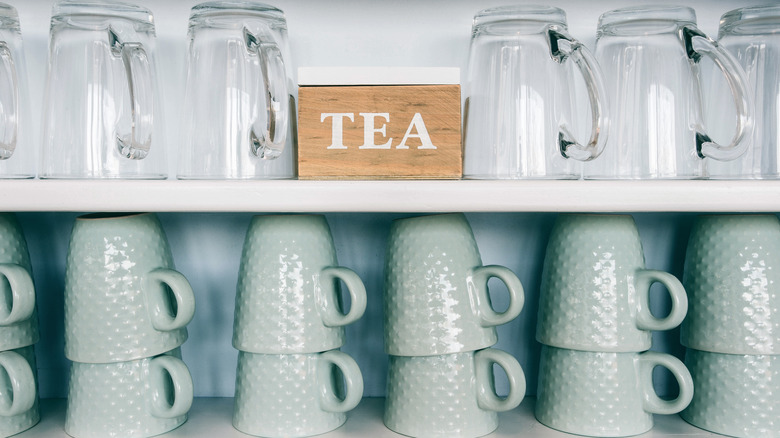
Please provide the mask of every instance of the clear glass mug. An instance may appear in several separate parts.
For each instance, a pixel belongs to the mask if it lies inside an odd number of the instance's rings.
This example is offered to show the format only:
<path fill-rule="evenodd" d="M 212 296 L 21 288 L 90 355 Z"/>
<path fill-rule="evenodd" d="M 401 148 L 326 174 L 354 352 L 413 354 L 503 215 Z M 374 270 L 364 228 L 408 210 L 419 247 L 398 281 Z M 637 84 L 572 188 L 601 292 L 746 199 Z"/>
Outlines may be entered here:
<path fill-rule="evenodd" d="M 294 87 L 288 67 L 289 55 L 286 21 L 282 10 L 260 3 L 240 2 L 208 2 L 193 7 L 190 15 L 188 65 L 183 133 L 185 137 L 179 152 L 178 178 L 209 179 L 238 178 L 291 178 L 295 176 L 294 124 L 295 106 L 292 94 Z"/>
<path fill-rule="evenodd" d="M 31 178 L 35 176 L 35 149 L 29 122 L 30 115 L 26 68 L 19 21 L 16 8 L 0 2 L 0 178 Z"/>
<path fill-rule="evenodd" d="M 772 179 L 780 177 L 780 81 L 780 5 L 768 5 L 742 8 L 725 13 L 720 20 L 718 43 L 733 55 L 745 72 L 749 91 L 755 103 L 755 121 L 750 146 L 744 154 L 735 160 L 727 162 L 710 161 L 707 165 L 711 178 L 759 178 Z M 732 124 L 733 112 L 714 111 L 708 114 L 707 126 L 724 131 L 720 135 L 729 135 L 728 129 L 733 129 Z M 709 82 L 713 90 L 720 89 L 716 78 Z M 718 107 L 725 106 L 719 102 Z"/>
<path fill-rule="evenodd" d="M 605 89 L 600 69 L 588 49 L 568 34 L 565 12 L 555 7 L 523 5 L 486 9 L 476 14 L 473 21 L 464 113 L 464 177 L 476 179 L 567 178 L 579 178 L 578 168 L 571 159 L 586 161 L 597 157 L 605 146 L 607 122 Z M 589 110 L 592 117 L 591 133 L 585 144 L 574 139 L 573 114 Z M 572 88 L 576 70 L 584 78 L 590 101 L 590 108 L 577 108 Z"/>
<path fill-rule="evenodd" d="M 707 158 L 719 160 L 733 160 L 746 151 L 753 123 L 752 99 L 747 91 L 744 73 L 734 58 L 698 29 L 694 10 L 687 7 L 665 6 L 639 6 L 610 11 L 600 15 L 595 54 L 602 67 L 608 88 L 611 118 L 611 130 L 604 153 L 599 159 L 584 165 L 583 174 L 585 178 L 604 179 L 701 178 L 707 176 Z M 736 113 L 731 125 L 736 124 L 736 131 L 729 144 L 723 145 L 713 142 L 702 122 L 701 59 L 711 59 L 727 80 Z"/>
<path fill-rule="evenodd" d="M 154 66 L 155 28 L 152 13 L 147 9 L 131 4 L 101 1 L 61 1 L 53 6 L 50 32 L 48 69 L 44 110 L 41 168 L 40 177 L 45 178 L 134 178 L 161 179 L 167 176 L 165 151 L 162 147 L 162 116 Z"/>

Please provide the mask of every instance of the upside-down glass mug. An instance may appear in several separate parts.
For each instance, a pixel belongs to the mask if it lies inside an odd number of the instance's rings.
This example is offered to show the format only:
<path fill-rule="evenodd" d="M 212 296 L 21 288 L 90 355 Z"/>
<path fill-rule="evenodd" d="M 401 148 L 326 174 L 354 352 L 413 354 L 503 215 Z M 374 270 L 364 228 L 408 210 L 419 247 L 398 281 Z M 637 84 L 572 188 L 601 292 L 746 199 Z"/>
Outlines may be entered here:
<path fill-rule="evenodd" d="M 741 8 L 726 13 L 721 17 L 718 40 L 720 46 L 729 51 L 745 71 L 748 87 L 756 106 L 754 129 L 750 146 L 744 154 L 735 160 L 726 162 L 712 161 L 708 162 L 708 170 L 712 178 L 780 178 L 780 137 L 778 129 L 780 125 L 780 5 L 770 5 Z M 708 114 L 707 123 L 714 129 L 733 129 L 730 122 L 733 114 L 723 111 L 714 111 Z M 714 77 L 710 86 L 718 86 Z"/>
<path fill-rule="evenodd" d="M 600 158 L 584 165 L 583 174 L 585 178 L 600 179 L 702 178 L 707 176 L 706 159 L 733 160 L 746 151 L 753 123 L 753 103 L 747 91 L 744 73 L 733 57 L 697 28 L 694 10 L 687 7 L 665 6 L 640 6 L 609 11 L 600 16 L 595 54 L 603 70 L 610 104 L 611 128 L 605 151 Z M 736 131 L 730 143 L 724 146 L 713 141 L 702 123 L 701 59 L 710 58 L 727 80 L 736 109 Z"/>
<path fill-rule="evenodd" d="M 29 124 L 29 102 L 26 71 L 19 20 L 16 8 L 0 2 L 0 178 L 31 178 L 35 176 L 35 150 Z"/>
<path fill-rule="evenodd" d="M 161 179 L 166 177 L 166 157 L 162 144 L 160 97 L 157 92 L 154 63 L 155 29 L 152 13 L 148 9 L 125 3 L 98 1 L 60 1 L 53 6 L 49 42 L 49 60 L 44 111 L 40 177 L 45 178 L 132 178 Z"/>
<path fill-rule="evenodd" d="M 605 144 L 607 123 L 605 89 L 599 67 L 586 47 L 568 34 L 565 12 L 557 8 L 545 6 L 520 5 L 483 10 L 475 15 L 473 22 L 464 114 L 464 177 L 475 179 L 565 178 L 580 177 L 573 160 L 587 161 L 599 156 Z M 574 69 L 584 77 L 589 96 L 592 118 L 591 133 L 586 143 L 581 144 L 574 137 L 575 126 L 572 120 L 574 113 L 589 110 L 575 106 L 571 85 L 575 78 Z"/>
<path fill-rule="evenodd" d="M 291 178 L 295 176 L 294 126 L 295 106 L 292 94 L 294 88 L 288 66 L 290 58 L 287 40 L 287 26 L 283 11 L 257 2 L 221 1 L 204 3 L 193 7 L 190 15 L 188 66 L 184 121 L 184 139 L 179 154 L 178 177 L 190 179 L 214 179 L 219 178 L 242 179 L 254 178 L 267 179 Z"/>

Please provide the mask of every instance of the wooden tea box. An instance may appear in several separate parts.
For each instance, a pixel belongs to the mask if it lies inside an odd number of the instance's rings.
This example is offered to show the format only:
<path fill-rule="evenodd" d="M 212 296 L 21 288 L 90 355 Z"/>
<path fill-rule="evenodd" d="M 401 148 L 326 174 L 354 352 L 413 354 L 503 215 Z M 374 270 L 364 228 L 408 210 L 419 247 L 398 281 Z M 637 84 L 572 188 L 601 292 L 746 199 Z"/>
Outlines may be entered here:
<path fill-rule="evenodd" d="M 338 67 L 330 68 L 311 67 L 298 69 L 299 92 L 298 139 L 298 171 L 300 179 L 459 179 L 462 174 L 460 75 L 458 68 L 366 68 Z"/>

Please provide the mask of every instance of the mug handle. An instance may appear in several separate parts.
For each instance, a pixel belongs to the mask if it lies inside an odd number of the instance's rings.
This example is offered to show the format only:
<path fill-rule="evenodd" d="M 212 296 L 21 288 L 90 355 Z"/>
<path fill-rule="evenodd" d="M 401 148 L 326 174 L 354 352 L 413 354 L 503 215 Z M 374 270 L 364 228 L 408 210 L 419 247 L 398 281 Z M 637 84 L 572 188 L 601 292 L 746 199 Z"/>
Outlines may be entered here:
<path fill-rule="evenodd" d="M 159 331 L 171 331 L 185 327 L 193 319 L 195 308 L 195 300 L 193 290 L 185 277 L 177 271 L 165 268 L 158 268 L 149 272 L 144 279 L 144 288 L 147 307 L 153 327 Z M 167 302 L 164 287 L 167 287 L 171 292 L 176 301 L 176 314 L 174 315 L 169 303 Z"/>
<path fill-rule="evenodd" d="M 320 395 L 320 402 L 323 410 L 338 413 L 350 411 L 358 405 L 362 398 L 363 394 L 364 384 L 361 372 L 357 364 L 352 357 L 338 350 L 330 350 L 319 355 L 317 365 L 317 370 L 318 380 L 321 386 Z M 345 391 L 345 396 L 342 401 L 337 397 L 335 388 L 331 386 L 333 381 L 331 377 L 332 366 L 338 367 L 343 375 L 346 386 Z"/>
<path fill-rule="evenodd" d="M 689 371 L 680 360 L 668 354 L 649 351 L 638 355 L 639 377 L 640 385 L 643 395 L 643 408 L 646 412 L 666 415 L 678 413 L 687 407 L 692 400 L 694 389 L 692 377 Z M 677 381 L 679 388 L 679 396 L 673 400 L 665 400 L 660 398 L 655 391 L 653 383 L 652 373 L 655 366 L 662 366 L 671 372 Z"/>
<path fill-rule="evenodd" d="M 584 78 L 589 97 L 592 116 L 591 134 L 587 144 L 583 145 L 577 142 L 567 126 L 563 123 L 559 128 L 559 136 L 558 141 L 560 152 L 564 157 L 585 161 L 591 160 L 601 155 L 607 140 L 607 132 L 609 120 L 606 115 L 607 103 L 607 95 L 603 75 L 594 56 L 584 45 L 570 35 L 562 28 L 555 26 L 549 26 L 547 32 L 551 57 L 562 66 L 568 57 L 573 61 Z"/>
<path fill-rule="evenodd" d="M 187 367 L 181 359 L 168 355 L 161 355 L 150 360 L 150 368 L 152 407 L 152 415 L 159 418 L 174 418 L 187 414 L 191 407 L 193 399 L 193 384 L 191 375 Z M 172 404 L 169 399 L 166 389 L 168 381 L 172 384 L 173 391 Z M 171 379 L 166 379 L 166 374 Z"/>
<path fill-rule="evenodd" d="M 117 132 L 116 145 L 121 156 L 129 159 L 138 160 L 145 158 L 148 154 L 151 146 L 154 116 L 154 102 L 151 64 L 147 54 L 141 43 L 131 42 L 121 42 L 116 32 L 109 26 L 109 46 L 113 55 L 122 59 L 124 66 L 129 88 L 130 108 L 130 133 L 121 134 Z"/>
<path fill-rule="evenodd" d="M 478 405 L 481 409 L 498 412 L 504 412 L 515 408 L 521 403 L 525 395 L 526 383 L 522 368 L 515 358 L 503 351 L 492 348 L 488 348 L 475 353 L 474 357 L 475 363 L 475 372 L 477 383 L 477 393 Z M 493 364 L 498 364 L 506 373 L 509 383 L 509 394 L 503 399 L 495 393 L 493 374 Z"/>
<path fill-rule="evenodd" d="M 747 83 L 743 71 L 738 62 L 734 57 L 696 27 L 689 25 L 681 28 L 681 35 L 688 58 L 696 65 L 704 55 L 708 56 L 722 72 L 730 88 L 736 109 L 736 131 L 730 143 L 726 146 L 713 142 L 704 131 L 703 127 L 697 128 L 696 139 L 697 154 L 701 158 L 707 157 L 722 161 L 735 160 L 747 150 L 754 122 L 754 110 L 752 95 L 748 92 Z"/>
<path fill-rule="evenodd" d="M 0 416 L 8 417 L 20 414 L 31 409 L 35 401 L 37 390 L 34 375 L 29 362 L 21 355 L 13 351 L 4 351 L 0 353 L 0 366 L 4 369 L 8 376 L 11 384 L 11 393 L 5 396 L 0 398 Z"/>
<path fill-rule="evenodd" d="M 482 327 L 491 327 L 501 325 L 509 322 L 517 317 L 520 313 L 524 304 L 524 291 L 521 283 L 517 276 L 510 270 L 506 267 L 495 265 L 488 265 L 473 269 L 471 275 L 467 280 L 469 287 L 473 294 L 481 320 Z M 490 305 L 488 286 L 488 280 L 494 277 L 500 279 L 507 287 L 509 298 L 509 306 L 504 312 L 498 313 Z"/>
<path fill-rule="evenodd" d="M 365 287 L 359 276 L 353 271 L 345 267 L 326 267 L 321 271 L 320 276 L 319 292 L 318 301 L 321 306 L 321 317 L 325 325 L 329 327 L 335 327 L 344 326 L 353 323 L 363 316 L 367 305 L 367 300 Z M 337 308 L 336 303 L 338 299 L 337 295 L 336 280 L 340 280 L 344 282 L 350 295 L 351 301 L 350 311 L 346 314 L 342 314 Z"/>
<path fill-rule="evenodd" d="M 634 283 L 638 296 L 638 308 L 636 319 L 637 328 L 644 330 L 660 331 L 673 329 L 681 324 L 688 311 L 688 299 L 684 288 L 680 281 L 673 275 L 662 271 L 644 269 L 636 271 Z M 650 312 L 650 299 L 649 292 L 652 284 L 657 282 L 663 284 L 667 290 L 671 299 L 672 307 L 668 315 L 663 318 L 657 318 Z"/>
<path fill-rule="evenodd" d="M 265 127 L 256 126 L 260 119 L 254 121 L 250 133 L 251 152 L 260 159 L 273 159 L 279 157 L 283 151 L 286 143 L 289 118 L 289 102 L 286 69 L 281 50 L 276 43 L 262 41 L 245 27 L 244 34 L 246 46 L 250 54 L 258 56 L 262 72 L 263 88 L 266 95 L 266 103 L 267 118 Z"/>
<path fill-rule="evenodd" d="M 0 276 L 5 277 L 10 287 L 11 298 L 10 309 L 6 315 L 0 318 L 0 326 L 6 326 L 26 320 L 31 317 L 35 306 L 35 293 L 33 281 L 28 270 L 18 264 L 4 263 L 0 265 Z"/>
<path fill-rule="evenodd" d="M 4 160 L 10 158 L 13 154 L 17 145 L 17 141 L 19 110 L 18 85 L 17 73 L 11 50 L 5 42 L 0 41 L 0 62 L 2 65 L 3 76 L 8 79 L 3 82 L 3 87 L 0 87 L 0 97 L 2 97 L 3 119 L 3 123 L 6 127 L 1 131 L 6 135 L 0 141 L 0 160 Z"/>

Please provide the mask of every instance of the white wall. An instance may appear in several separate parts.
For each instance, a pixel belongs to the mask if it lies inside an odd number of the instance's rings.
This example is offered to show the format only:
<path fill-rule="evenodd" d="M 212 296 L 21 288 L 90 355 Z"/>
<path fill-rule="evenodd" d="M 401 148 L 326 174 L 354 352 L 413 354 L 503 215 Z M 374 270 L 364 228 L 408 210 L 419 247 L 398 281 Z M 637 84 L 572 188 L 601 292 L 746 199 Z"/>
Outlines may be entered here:
<path fill-rule="evenodd" d="M 287 13 L 293 66 L 451 66 L 466 68 L 471 18 L 479 9 L 509 3 L 500 1 L 435 0 L 355 1 L 281 0 L 273 3 Z M 160 215 L 170 240 L 177 266 L 190 280 L 195 290 L 198 307 L 183 352 L 194 378 L 197 396 L 233 396 L 236 354 L 231 344 L 234 295 L 242 242 L 251 214 L 164 214 Z M 555 214 L 469 214 L 485 264 L 502 264 L 517 272 L 526 289 L 527 305 L 518 320 L 499 328 L 499 346 L 519 358 L 529 380 L 529 392 L 534 394 L 539 346 L 534 339 L 538 289 L 544 248 Z M 348 329 L 348 340 L 344 350 L 356 358 L 364 374 L 367 396 L 383 395 L 387 360 L 382 348 L 382 277 L 384 246 L 389 224 L 399 214 L 328 214 L 341 263 L 357 271 L 365 281 L 369 296 L 368 310 L 362 320 Z M 64 263 L 70 229 L 76 213 L 21 213 L 21 218 L 33 258 L 43 339 L 37 347 L 42 397 L 66 396 L 68 362 L 63 355 L 63 287 Z M 155 13 L 159 41 L 157 59 L 161 72 L 172 173 L 174 168 L 184 83 L 187 19 L 193 0 L 153 1 L 139 1 Z M 642 214 L 636 216 L 650 268 L 668 270 L 681 277 L 685 242 L 693 214 Z M 12 3 L 19 9 L 25 43 L 32 103 L 37 118 L 42 105 L 51 1 L 19 0 Z M 568 11 L 571 34 L 593 47 L 598 14 L 632 2 L 607 0 L 585 2 L 564 0 L 552 3 Z M 697 10 L 700 28 L 715 36 L 720 14 L 750 2 L 697 0 L 686 2 Z M 675 331 L 656 337 L 654 348 L 682 355 Z M 497 306 L 501 306 L 500 290 L 495 292 Z"/>

